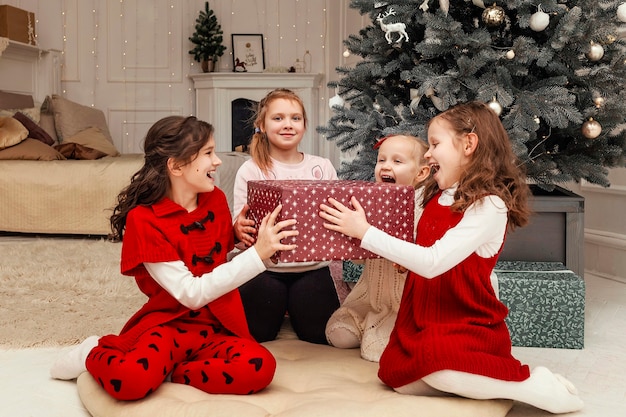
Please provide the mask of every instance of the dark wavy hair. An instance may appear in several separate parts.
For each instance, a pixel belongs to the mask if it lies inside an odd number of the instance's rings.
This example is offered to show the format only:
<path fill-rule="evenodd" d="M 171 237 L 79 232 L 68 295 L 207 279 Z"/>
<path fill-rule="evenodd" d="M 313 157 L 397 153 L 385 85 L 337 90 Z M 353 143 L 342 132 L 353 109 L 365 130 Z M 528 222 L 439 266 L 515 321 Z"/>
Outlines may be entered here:
<path fill-rule="evenodd" d="M 527 184 L 524 167 L 513 151 L 509 137 L 499 118 L 485 103 L 474 101 L 457 105 L 437 115 L 427 123 L 426 130 L 437 119 L 442 119 L 448 122 L 458 140 L 466 134 L 473 132 L 478 136 L 478 145 L 462 174 L 454 197 L 455 201 L 452 206 L 452 210 L 460 212 L 487 195 L 498 195 L 505 203 L 508 210 L 508 226 L 510 230 L 526 225 L 530 216 L 528 201 L 530 190 Z M 429 178 L 425 186 L 423 204 L 430 200 L 439 190 L 435 179 Z"/>
<path fill-rule="evenodd" d="M 135 207 L 141 205 L 147 206 L 155 203 L 162 199 L 170 189 L 167 163 L 170 158 L 182 164 L 186 164 L 194 160 L 213 134 L 214 130 L 213 126 L 195 117 L 169 116 L 158 120 L 147 132 L 144 142 L 144 165 L 131 178 L 130 184 L 120 192 L 117 198 L 117 203 L 110 218 L 112 232 L 109 236 L 109 240 L 118 241 L 122 240 L 128 213 Z"/>

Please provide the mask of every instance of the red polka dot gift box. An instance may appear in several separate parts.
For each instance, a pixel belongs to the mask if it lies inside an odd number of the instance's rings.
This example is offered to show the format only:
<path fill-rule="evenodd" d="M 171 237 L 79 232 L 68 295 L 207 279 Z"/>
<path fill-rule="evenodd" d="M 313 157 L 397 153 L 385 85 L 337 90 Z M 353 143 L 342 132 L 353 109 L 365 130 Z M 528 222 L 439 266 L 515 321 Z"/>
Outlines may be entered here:
<path fill-rule="evenodd" d="M 319 216 L 320 204 L 325 203 L 331 197 L 352 208 L 350 200 L 353 195 L 364 208 L 369 223 L 393 236 L 408 241 L 413 241 L 414 221 L 414 189 L 410 186 L 354 180 L 266 180 L 266 181 L 248 181 L 247 201 L 250 208 L 248 217 L 256 221 L 257 228 L 263 218 L 279 204 L 283 204 L 280 219 L 296 218 L 297 222 L 294 228 L 299 229 L 299 235 L 288 239 L 284 243 L 295 243 L 298 247 L 292 251 L 284 251 L 278 254 L 278 261 L 283 262 L 301 262 L 377 258 L 380 256 L 361 248 L 359 240 L 325 228 L 323 219 Z"/>

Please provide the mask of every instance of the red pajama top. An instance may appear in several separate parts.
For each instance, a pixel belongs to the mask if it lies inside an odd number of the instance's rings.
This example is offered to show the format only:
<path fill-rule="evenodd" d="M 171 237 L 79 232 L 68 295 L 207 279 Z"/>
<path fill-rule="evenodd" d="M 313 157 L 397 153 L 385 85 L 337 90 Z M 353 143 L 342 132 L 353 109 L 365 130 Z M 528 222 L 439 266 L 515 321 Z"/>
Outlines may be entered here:
<path fill-rule="evenodd" d="M 234 236 L 230 212 L 225 195 L 216 187 L 212 192 L 199 194 L 197 208 L 191 213 L 168 198 L 164 198 L 152 206 L 137 206 L 129 212 L 122 244 L 121 263 L 121 274 L 135 277 L 138 287 L 149 298 L 143 307 L 128 320 L 119 336 L 110 335 L 105 337 L 104 343 L 123 349 L 129 349 L 137 337 L 147 330 L 182 316 L 190 311 L 173 297 L 152 278 L 144 266 L 144 262 L 149 263 L 183 261 L 195 277 L 211 272 L 215 267 L 226 262 L 227 254 L 234 248 Z M 214 317 L 215 321 L 235 335 L 251 339 L 238 290 L 233 290 L 208 304 L 208 308 Z"/>
<path fill-rule="evenodd" d="M 507 307 L 498 300 L 491 285 L 490 276 L 499 254 L 499 250 L 493 257 L 481 257 L 475 252 L 447 271 L 433 278 L 426 278 L 411 271 L 407 277 L 395 326 L 391 334 L 389 343 L 380 360 L 379 377 L 387 385 L 397 388 L 420 379 L 434 372 L 447 369 L 481 375 L 506 381 L 520 381 L 529 378 L 529 369 L 512 356 L 510 335 L 504 320 L 508 312 Z M 449 206 L 440 205 L 438 194 L 428 202 L 418 224 L 416 244 L 429 248 L 462 220 L 464 213 L 453 212 Z"/>

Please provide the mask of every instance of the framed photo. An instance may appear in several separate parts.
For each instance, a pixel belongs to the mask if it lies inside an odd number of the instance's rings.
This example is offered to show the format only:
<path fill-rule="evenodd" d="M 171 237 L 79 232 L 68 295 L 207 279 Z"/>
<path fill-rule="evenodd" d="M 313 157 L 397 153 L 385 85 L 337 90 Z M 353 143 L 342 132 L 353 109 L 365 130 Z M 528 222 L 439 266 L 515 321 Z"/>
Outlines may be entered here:
<path fill-rule="evenodd" d="M 234 72 L 262 72 L 265 68 L 263 34 L 231 34 L 232 41 L 233 67 Z"/>

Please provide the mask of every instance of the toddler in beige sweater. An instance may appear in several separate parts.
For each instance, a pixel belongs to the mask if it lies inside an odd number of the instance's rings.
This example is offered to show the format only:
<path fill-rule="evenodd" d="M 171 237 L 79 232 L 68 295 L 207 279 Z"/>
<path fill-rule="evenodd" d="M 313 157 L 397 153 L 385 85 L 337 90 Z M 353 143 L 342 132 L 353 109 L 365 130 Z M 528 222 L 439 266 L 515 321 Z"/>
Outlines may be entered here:
<path fill-rule="evenodd" d="M 362 358 L 377 363 L 388 342 L 397 314 L 407 273 L 405 269 L 383 258 L 366 260 L 362 275 L 339 309 L 333 313 L 326 326 L 326 336 L 330 345 L 340 348 L 355 348 L 360 346 Z M 375 178 L 377 182 L 387 182 L 416 187 L 415 221 L 416 225 L 421 213 L 421 190 L 419 186 L 429 175 L 430 169 L 423 156 L 428 149 L 427 142 L 414 136 L 402 134 L 385 137 L 374 146 L 378 149 L 378 156 L 375 168 Z"/>

